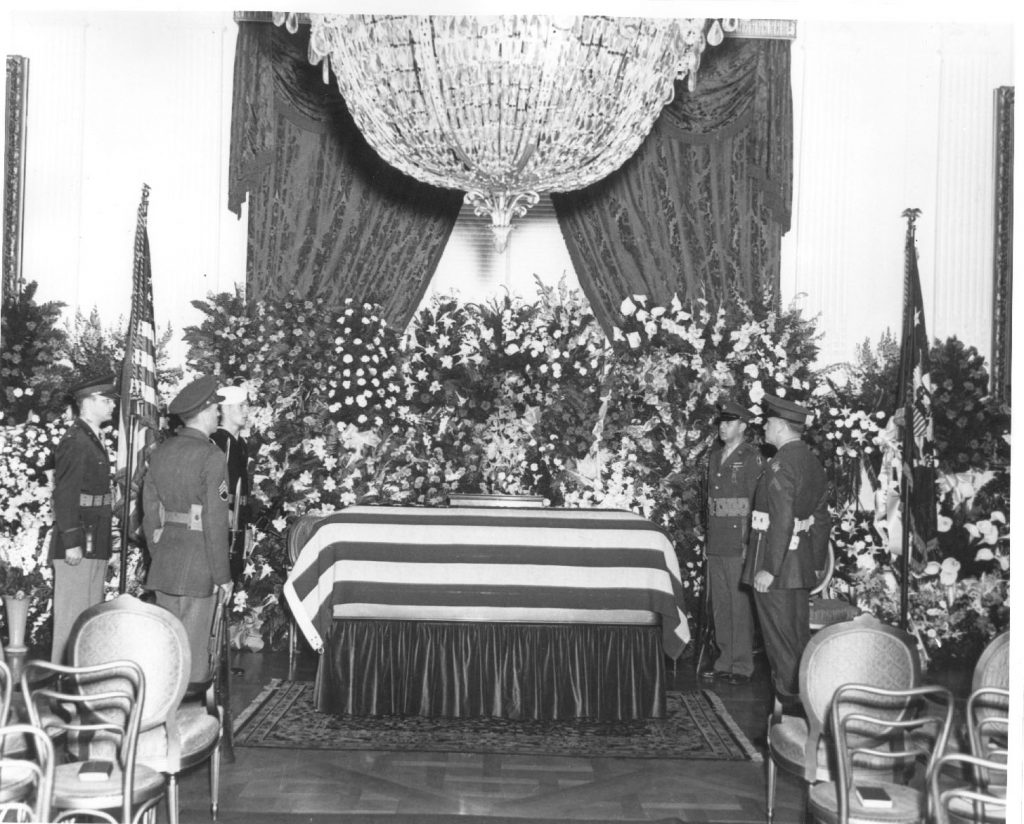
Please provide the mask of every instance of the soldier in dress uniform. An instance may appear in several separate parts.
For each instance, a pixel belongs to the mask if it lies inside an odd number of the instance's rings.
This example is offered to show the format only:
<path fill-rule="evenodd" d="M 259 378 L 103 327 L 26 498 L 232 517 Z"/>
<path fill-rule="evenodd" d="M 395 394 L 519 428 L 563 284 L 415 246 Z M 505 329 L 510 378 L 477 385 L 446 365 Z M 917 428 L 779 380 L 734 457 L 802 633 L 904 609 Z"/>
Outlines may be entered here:
<path fill-rule="evenodd" d="M 745 432 L 753 414 L 740 404 L 730 400 L 719 405 L 718 423 L 720 443 L 713 448 L 709 457 L 706 544 L 708 578 L 716 640 L 720 653 L 711 670 L 703 673 L 704 677 L 734 684 L 748 683 L 753 672 L 753 653 L 754 619 L 749 590 L 740 587 L 745 551 L 749 534 L 751 506 L 758 481 L 764 469 L 764 461 L 759 450 L 745 440 Z"/>
<path fill-rule="evenodd" d="M 246 442 L 240 433 L 248 421 L 249 407 L 246 392 L 243 387 L 230 385 L 219 388 L 219 393 L 223 399 L 220 405 L 220 424 L 210 439 L 223 451 L 225 457 L 229 498 L 229 536 L 231 576 L 236 586 L 240 585 L 246 557 L 251 517 L 250 497 L 250 483 L 248 471 L 249 454 Z"/>
<path fill-rule="evenodd" d="M 152 559 L 147 578 L 147 587 L 155 591 L 157 604 L 168 609 L 183 622 L 189 638 L 192 657 L 191 681 L 199 682 L 209 676 L 211 626 L 218 600 L 229 597 L 232 586 L 228 554 L 228 491 L 223 453 L 208 439 L 217 426 L 217 405 L 221 400 L 216 377 L 204 376 L 184 387 L 169 405 L 168 412 L 179 416 L 184 425 L 153 451 L 143 483 L 143 527 Z"/>
<path fill-rule="evenodd" d="M 828 508 L 828 485 L 824 468 L 801 437 L 810 414 L 806 407 L 767 394 L 761 401 L 766 413 L 765 438 L 778 449 L 764 473 L 756 491 L 749 544 L 743 580 L 754 589 L 754 600 L 777 697 L 786 708 L 799 709 L 798 671 L 801 656 L 809 638 L 809 591 L 815 584 L 827 561 L 827 544 L 831 526 Z"/>
<path fill-rule="evenodd" d="M 54 455 L 54 480 L 53 503 L 55 524 L 51 534 L 49 557 L 54 573 L 52 662 L 62 663 L 66 644 L 75 620 L 86 608 L 102 602 L 106 568 L 112 552 L 112 517 L 113 497 L 110 459 L 100 433 L 100 427 L 112 418 L 117 398 L 114 375 L 83 380 L 69 390 L 79 413 L 57 446 Z"/>

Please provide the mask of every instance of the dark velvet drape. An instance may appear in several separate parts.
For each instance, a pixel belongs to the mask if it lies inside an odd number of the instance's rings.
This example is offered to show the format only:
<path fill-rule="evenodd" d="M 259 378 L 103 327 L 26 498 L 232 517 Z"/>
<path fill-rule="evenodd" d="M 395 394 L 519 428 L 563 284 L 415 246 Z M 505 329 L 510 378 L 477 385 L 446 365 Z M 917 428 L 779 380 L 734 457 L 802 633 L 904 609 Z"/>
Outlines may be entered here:
<path fill-rule="evenodd" d="M 778 294 L 780 237 L 789 229 L 792 189 L 792 108 L 790 84 L 790 42 L 731 39 L 704 53 L 695 93 L 678 84 L 676 98 L 663 112 L 637 154 L 612 175 L 581 191 L 552 195 L 555 210 L 577 274 L 597 318 L 608 335 L 619 320 L 619 307 L 626 296 L 643 293 L 656 303 L 667 304 L 676 294 L 683 300 L 704 296 L 715 306 L 735 290 L 747 297 L 769 285 Z"/>
<path fill-rule="evenodd" d="M 335 83 L 323 84 L 321 67 L 308 64 L 308 27 L 294 35 L 269 23 L 240 21 L 235 64 L 230 161 L 229 206 L 238 215 L 248 192 L 249 208 L 247 295 L 251 301 L 281 295 L 293 288 L 306 297 L 321 297 L 339 306 L 345 298 L 379 301 L 389 323 L 403 329 L 420 302 L 457 218 L 464 194 L 421 184 L 389 166 L 368 146 L 348 112 Z"/>

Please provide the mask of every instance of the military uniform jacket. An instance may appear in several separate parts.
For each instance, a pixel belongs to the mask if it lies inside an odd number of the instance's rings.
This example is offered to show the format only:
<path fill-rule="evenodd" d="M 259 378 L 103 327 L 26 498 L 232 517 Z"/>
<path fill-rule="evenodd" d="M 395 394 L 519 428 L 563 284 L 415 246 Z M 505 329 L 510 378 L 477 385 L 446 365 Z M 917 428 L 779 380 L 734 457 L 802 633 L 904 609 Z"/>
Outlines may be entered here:
<path fill-rule="evenodd" d="M 152 559 L 147 579 L 147 587 L 172 595 L 202 597 L 212 594 L 215 585 L 230 582 L 228 555 L 228 498 L 224 454 L 201 431 L 185 426 L 175 436 L 164 442 L 153 451 L 143 483 L 143 527 Z"/>
<path fill-rule="evenodd" d="M 756 447 L 746 442 L 740 442 L 723 461 L 724 448 L 718 445 L 711 452 L 709 458 L 707 493 L 707 528 L 706 551 L 708 555 L 738 557 L 743 555 L 749 534 L 751 505 L 759 479 L 764 469 L 764 460 Z"/>
<path fill-rule="evenodd" d="M 765 569 L 775 577 L 771 587 L 777 589 L 810 588 L 816 584 L 818 571 L 824 569 L 827 559 L 827 546 L 831 527 L 828 505 L 827 477 L 821 464 L 804 441 L 794 440 L 781 446 L 762 476 L 755 494 L 752 528 L 742 582 L 751 585 L 757 572 Z M 759 513 L 768 513 L 768 529 L 759 529 Z M 799 520 L 807 524 L 800 528 Z"/>
<path fill-rule="evenodd" d="M 239 553 L 243 550 L 245 541 L 245 530 L 250 523 L 251 513 L 248 467 L 248 450 L 245 440 L 232 434 L 224 429 L 218 428 L 210 438 L 224 453 L 229 497 L 229 520 L 237 513 L 236 528 L 230 540 L 232 552 Z"/>
<path fill-rule="evenodd" d="M 55 525 L 52 531 L 49 552 L 50 560 L 65 558 L 65 548 L 78 547 L 91 558 L 109 559 L 111 554 L 112 512 L 112 492 L 110 459 L 106 448 L 89 425 L 79 417 L 75 419 L 55 449 L 53 502 Z"/>

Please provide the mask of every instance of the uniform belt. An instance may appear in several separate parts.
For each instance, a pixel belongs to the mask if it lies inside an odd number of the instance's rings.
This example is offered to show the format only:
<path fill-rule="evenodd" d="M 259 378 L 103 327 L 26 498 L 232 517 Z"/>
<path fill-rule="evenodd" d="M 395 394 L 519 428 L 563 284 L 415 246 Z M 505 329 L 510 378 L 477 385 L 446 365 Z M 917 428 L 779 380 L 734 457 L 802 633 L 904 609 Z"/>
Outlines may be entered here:
<path fill-rule="evenodd" d="M 79 506 L 84 507 L 99 507 L 112 505 L 113 497 L 111 493 L 107 493 L 99 495 L 94 495 L 81 493 L 79 497 Z"/>
<path fill-rule="evenodd" d="M 805 532 L 809 530 L 813 524 L 814 519 L 813 515 L 802 519 L 794 519 L 794 534 L 797 534 Z"/>
<path fill-rule="evenodd" d="M 188 512 L 177 512 L 166 510 L 161 504 L 160 511 L 160 517 L 161 527 L 168 523 L 186 525 L 190 530 L 197 531 L 202 531 L 202 512 L 203 508 L 201 504 L 193 504 Z"/>
<path fill-rule="evenodd" d="M 237 496 L 237 499 L 240 506 L 246 506 L 248 502 L 248 495 Z M 230 506 L 234 506 L 236 500 L 236 495 L 229 495 L 228 502 Z"/>
<path fill-rule="evenodd" d="M 714 517 L 735 517 L 746 516 L 750 511 L 750 505 L 748 499 L 737 497 L 711 498 L 711 515 Z"/>
<path fill-rule="evenodd" d="M 752 515 L 752 529 L 755 531 L 767 531 L 770 524 L 769 513 L 755 510 Z M 813 514 L 807 518 L 799 519 L 794 519 L 793 528 L 793 534 L 796 535 L 806 532 L 813 526 L 814 520 Z"/>

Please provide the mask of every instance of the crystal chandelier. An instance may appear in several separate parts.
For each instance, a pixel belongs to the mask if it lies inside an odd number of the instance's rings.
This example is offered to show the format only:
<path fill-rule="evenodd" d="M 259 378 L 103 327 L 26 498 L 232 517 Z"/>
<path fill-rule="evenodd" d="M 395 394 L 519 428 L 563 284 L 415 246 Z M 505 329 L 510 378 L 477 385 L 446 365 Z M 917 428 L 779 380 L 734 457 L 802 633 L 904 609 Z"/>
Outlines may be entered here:
<path fill-rule="evenodd" d="M 322 63 L 325 83 L 332 71 L 353 119 L 369 143 L 385 161 L 414 178 L 435 186 L 463 190 L 478 216 L 490 215 L 498 251 L 506 245 L 513 217 L 522 217 L 543 192 L 578 190 L 610 174 L 635 153 L 664 106 L 672 99 L 675 79 L 686 77 L 692 90 L 705 44 L 717 45 L 736 22 L 704 19 L 512 16 L 398 16 L 310 14 L 310 63 Z M 295 13 L 274 13 L 274 22 L 295 33 L 300 20 Z"/>

